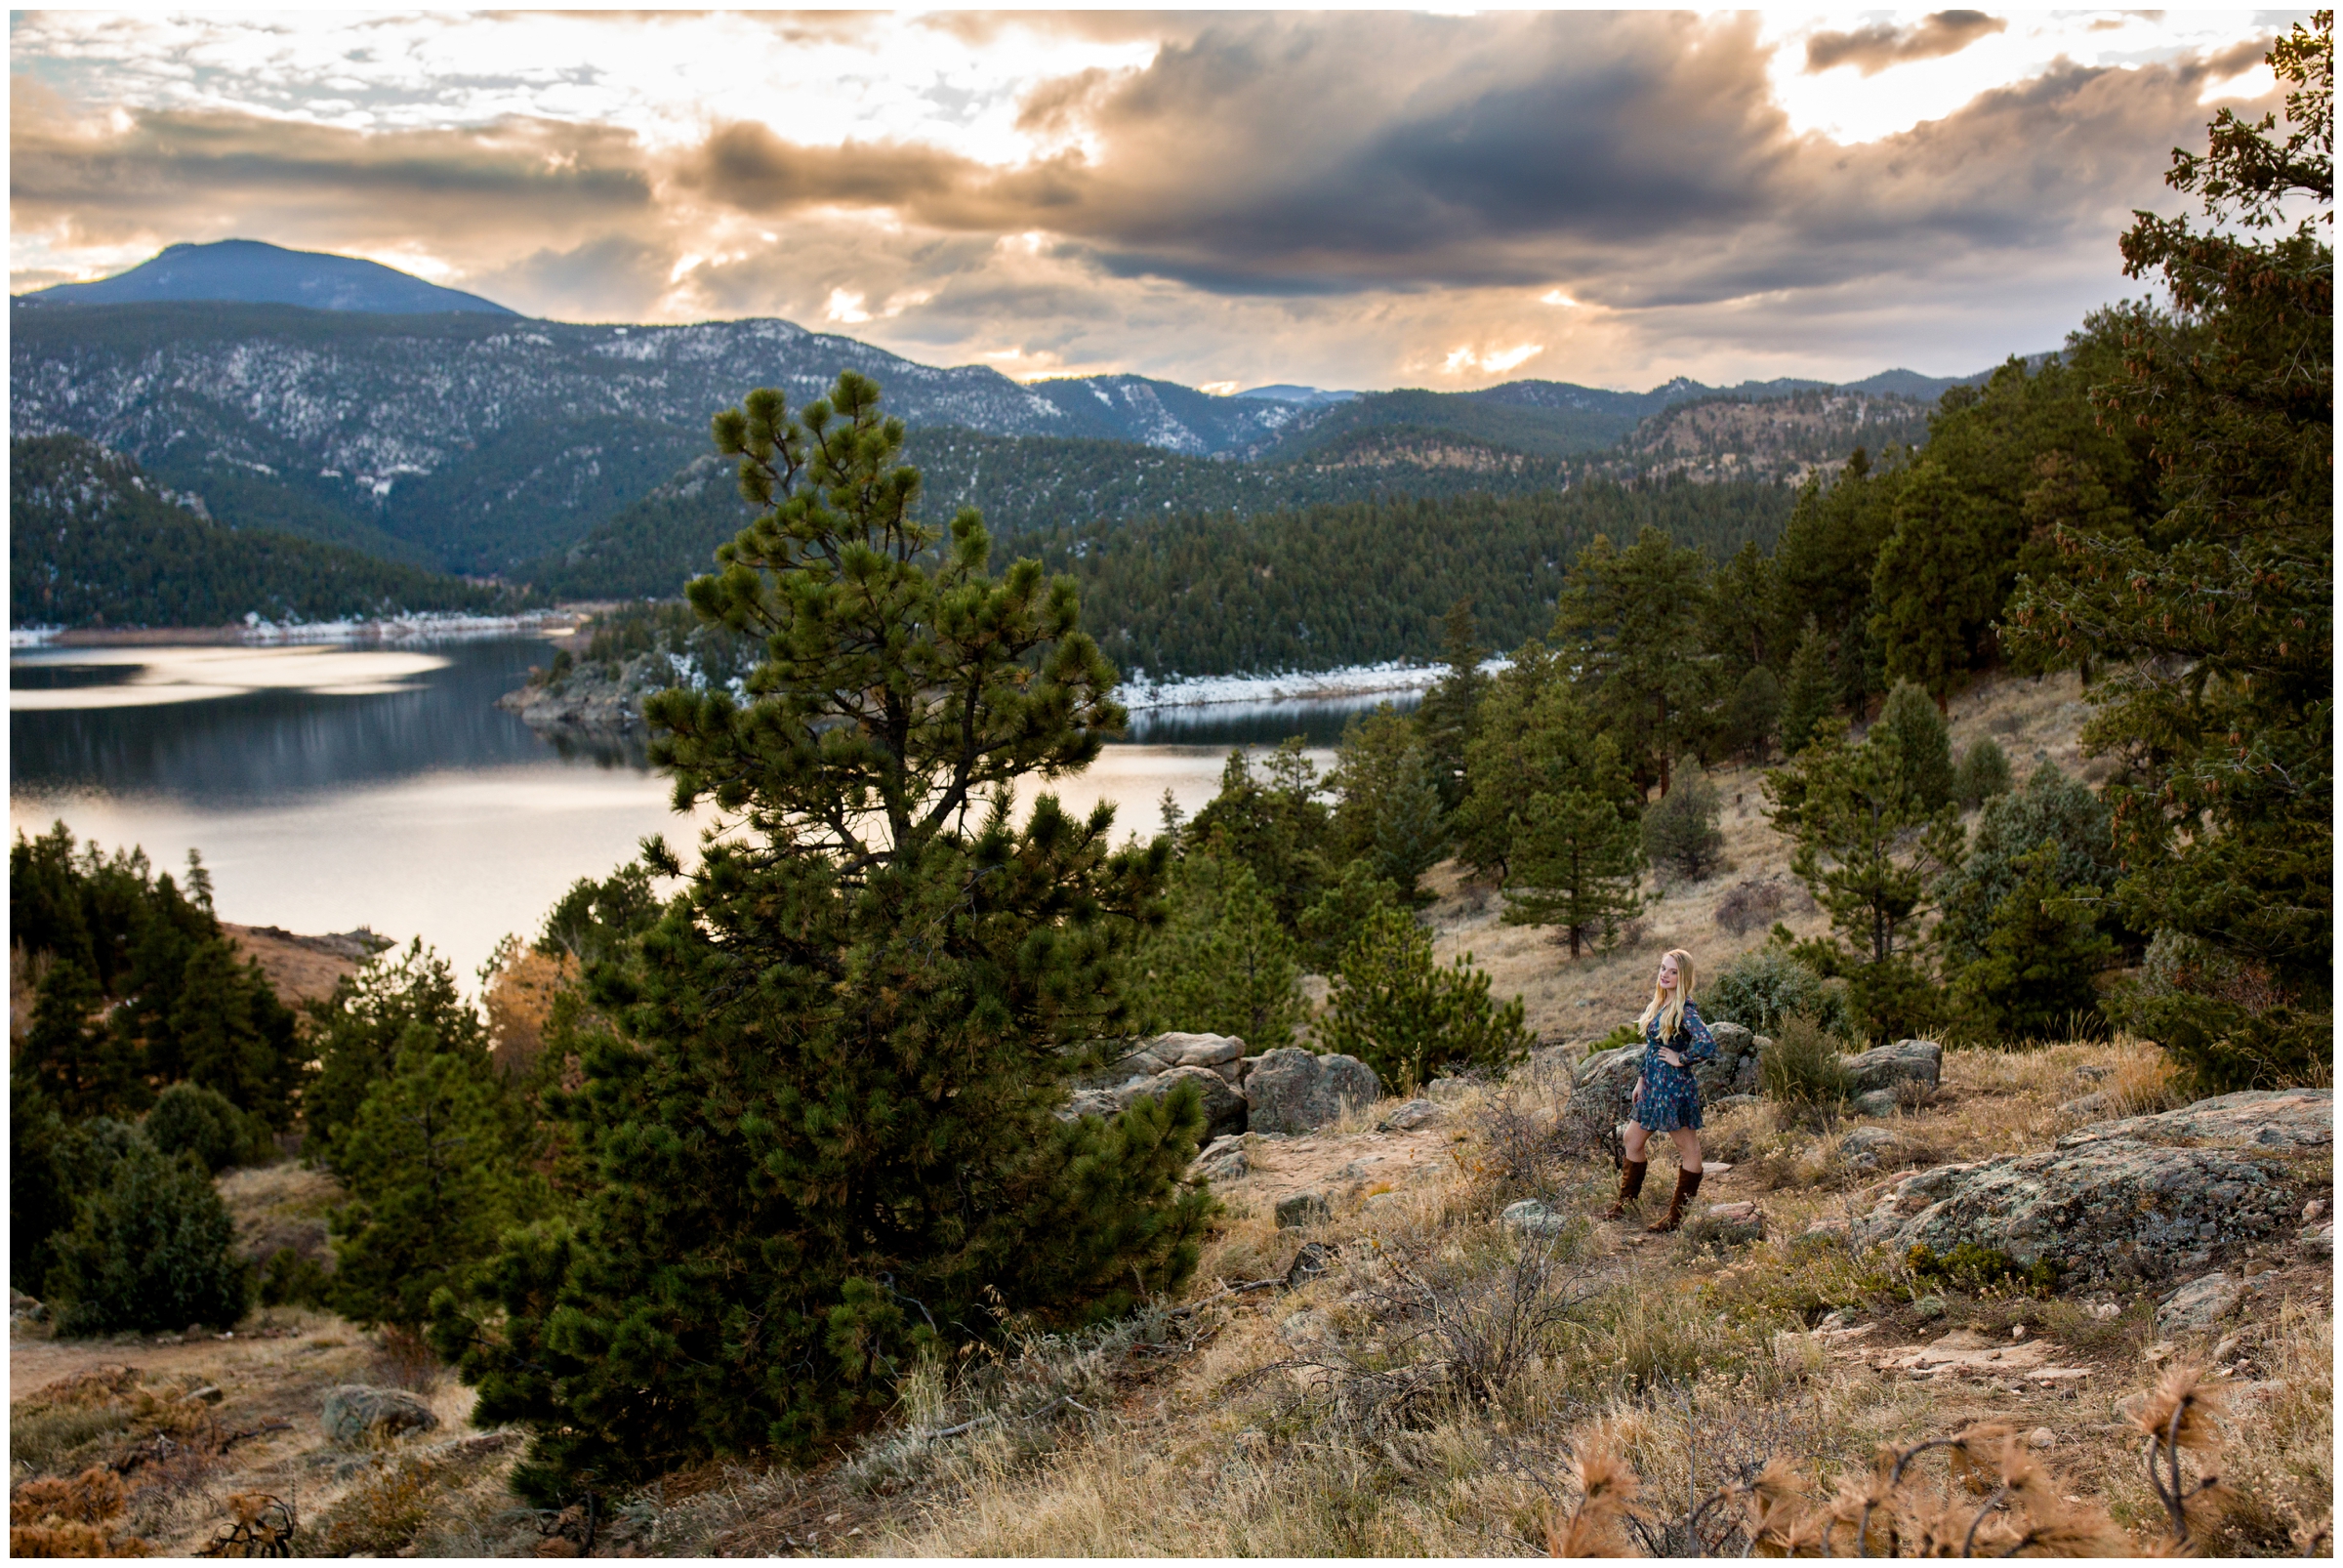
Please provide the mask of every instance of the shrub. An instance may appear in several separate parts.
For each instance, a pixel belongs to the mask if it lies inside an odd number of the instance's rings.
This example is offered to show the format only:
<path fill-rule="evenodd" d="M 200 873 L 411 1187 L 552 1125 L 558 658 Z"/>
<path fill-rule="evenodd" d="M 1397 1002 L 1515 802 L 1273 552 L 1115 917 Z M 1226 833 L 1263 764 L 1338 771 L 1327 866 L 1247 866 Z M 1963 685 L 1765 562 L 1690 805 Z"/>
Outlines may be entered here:
<path fill-rule="evenodd" d="M 265 1129 L 257 1131 L 245 1114 L 218 1091 L 191 1083 L 178 1083 L 164 1090 L 142 1126 L 147 1140 L 166 1156 L 187 1151 L 212 1174 L 249 1160 L 267 1144 Z"/>
<path fill-rule="evenodd" d="M 1998 744 L 1989 736 L 1976 741 L 1964 751 L 1954 773 L 1952 788 L 1953 799 L 1965 810 L 1977 809 L 1989 799 L 2008 794 L 2012 788 L 2013 774 L 2006 755 Z"/>
<path fill-rule="evenodd" d="M 277 1248 L 262 1266 L 258 1287 L 258 1300 L 263 1307 L 291 1305 L 322 1307 L 332 1279 L 316 1259 L 307 1258 L 290 1246 Z"/>
<path fill-rule="evenodd" d="M 1490 1000 L 1488 974 L 1472 967 L 1470 953 L 1442 968 L 1433 961 L 1431 935 L 1401 911 L 1386 909 L 1374 915 L 1334 976 L 1327 1013 L 1317 1035 L 1326 1050 L 1354 1055 L 1374 1069 L 1387 1089 L 1422 1083 L 1439 1067 L 1504 1067 L 1527 1052 L 1534 1040 L 1523 1026 L 1524 1003 L 1518 998 L 1500 1006 Z"/>
<path fill-rule="evenodd" d="M 1829 985 L 1808 966 L 1782 947 L 1768 945 L 1741 955 L 1701 986 L 1700 1007 L 1711 1021 L 1733 1021 L 1760 1034 L 1774 1035 L 1792 1012 L 1809 1013 L 1824 1032 L 1844 1037 L 1849 1031 L 1845 997 L 1842 989 Z"/>
<path fill-rule="evenodd" d="M 1723 838 L 1718 826 L 1722 806 L 1716 788 L 1689 758 L 1679 763 L 1671 790 L 1643 813 L 1642 832 L 1645 854 L 1655 868 L 1683 881 L 1697 883 L 1715 873 L 1723 864 Z"/>
<path fill-rule="evenodd" d="M 74 1336 L 182 1328 L 192 1323 L 229 1326 L 244 1316 L 252 1298 L 252 1271 L 234 1254 L 234 1226 L 222 1200 L 193 1155 L 166 1156 L 138 1138 L 115 1164 L 107 1183 L 81 1202 L 73 1228 L 61 1242 L 54 1285 L 60 1333 Z"/>
<path fill-rule="evenodd" d="M 1960 1242 L 1941 1256 L 1922 1244 L 1911 1247 L 1905 1262 L 1916 1282 L 1924 1284 L 1949 1284 L 1974 1292 L 1994 1286 L 2013 1285 L 2039 1293 L 2048 1293 L 2057 1284 L 2057 1268 L 2040 1259 L 2030 1264 L 2022 1264 L 2005 1253 L 1971 1242 Z"/>
<path fill-rule="evenodd" d="M 2058 887 L 2079 892 L 2103 893 L 2116 877 L 2110 809 L 2088 787 L 2044 761 L 2020 791 L 1994 799 L 1982 808 L 1969 848 L 1958 867 L 1948 874 L 1937 892 L 1944 916 L 1935 934 L 1950 974 L 1983 958 L 1994 926 L 1996 911 L 2026 875 L 2019 862 L 2050 839 L 2060 846 L 2051 878 Z"/>
<path fill-rule="evenodd" d="M 1851 1081 L 1841 1059 L 1838 1039 L 1826 1031 L 1812 1014 L 1795 1011 L 1783 1018 L 1772 1038 L 1772 1048 L 1760 1055 L 1760 1087 L 1768 1098 L 1786 1106 L 1800 1108 L 1829 1108 L 1841 1103 L 1851 1092 Z"/>
<path fill-rule="evenodd" d="M 1772 879 L 1746 881 L 1736 885 L 1720 899 L 1715 918 L 1718 925 L 1735 936 L 1741 936 L 1757 928 L 1769 926 L 1778 919 L 1788 901 L 1782 883 Z"/>

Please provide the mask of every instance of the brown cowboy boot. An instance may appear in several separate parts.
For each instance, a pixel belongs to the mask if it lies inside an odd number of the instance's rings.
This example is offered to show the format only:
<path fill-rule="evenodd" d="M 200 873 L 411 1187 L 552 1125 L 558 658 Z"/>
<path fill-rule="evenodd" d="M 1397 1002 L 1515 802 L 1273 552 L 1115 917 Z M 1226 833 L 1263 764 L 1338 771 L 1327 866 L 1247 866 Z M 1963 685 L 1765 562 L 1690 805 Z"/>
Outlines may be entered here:
<path fill-rule="evenodd" d="M 1624 1217 L 1627 1205 L 1635 1201 L 1639 1195 L 1648 1166 L 1648 1161 L 1629 1161 L 1624 1164 L 1620 1191 L 1616 1200 L 1597 1217 L 1603 1220 L 1617 1220 Z"/>
<path fill-rule="evenodd" d="M 1658 1234 L 1671 1232 L 1680 1226 L 1685 1206 L 1697 1192 L 1705 1171 L 1686 1172 L 1679 1170 L 1675 1190 L 1667 1213 L 1662 1219 L 1647 1227 L 1648 1233 Z"/>

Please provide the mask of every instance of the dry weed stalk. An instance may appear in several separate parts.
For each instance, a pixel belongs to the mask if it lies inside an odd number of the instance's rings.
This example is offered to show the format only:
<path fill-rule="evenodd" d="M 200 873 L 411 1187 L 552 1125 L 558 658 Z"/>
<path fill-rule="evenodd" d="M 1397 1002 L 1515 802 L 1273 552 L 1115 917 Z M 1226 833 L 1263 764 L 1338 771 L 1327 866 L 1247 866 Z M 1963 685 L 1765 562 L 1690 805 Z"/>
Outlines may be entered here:
<path fill-rule="evenodd" d="M 1602 1425 L 1572 1455 L 1567 1466 L 1567 1477 L 1581 1499 L 1566 1517 L 1548 1510 L 1545 1533 L 1548 1555 L 1569 1558 L 1626 1556 L 1629 1547 L 1623 1525 L 1635 1514 L 1640 1479 L 1620 1453 L 1616 1433 Z"/>
<path fill-rule="evenodd" d="M 197 1551 L 205 1557 L 284 1558 L 292 1555 L 292 1541 L 298 1525 L 293 1504 L 265 1492 L 232 1493 L 227 1499 L 232 1522 Z"/>
<path fill-rule="evenodd" d="M 2144 1461 L 2151 1483 L 2167 1513 L 2173 1545 L 2184 1549 L 2209 1514 L 2226 1506 L 2231 1498 L 2218 1473 L 2207 1466 L 2221 1443 L 2213 1423 L 2224 1403 L 2224 1389 L 2204 1381 L 2202 1368 L 2178 1364 L 2166 1372 L 2149 1398 L 2134 1412 L 2133 1423 L 2145 1435 Z M 2192 1482 L 2183 1474 L 2183 1450 L 2199 1453 L 2201 1473 Z"/>
<path fill-rule="evenodd" d="M 136 1536 L 119 1534 L 114 1522 L 123 1511 L 127 1497 L 119 1474 L 95 1465 L 72 1479 L 47 1478 L 30 1481 L 17 1490 L 11 1498 L 11 1555 L 18 1557 L 126 1557 L 154 1555 L 155 1546 Z"/>

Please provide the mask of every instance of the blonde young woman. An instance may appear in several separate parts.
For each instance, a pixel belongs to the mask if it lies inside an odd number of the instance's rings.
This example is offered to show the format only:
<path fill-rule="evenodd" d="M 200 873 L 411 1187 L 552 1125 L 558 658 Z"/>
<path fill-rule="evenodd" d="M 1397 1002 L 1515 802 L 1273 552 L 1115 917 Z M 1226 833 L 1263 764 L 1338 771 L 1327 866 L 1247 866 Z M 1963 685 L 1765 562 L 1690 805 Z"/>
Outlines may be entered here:
<path fill-rule="evenodd" d="M 1651 1002 L 1638 1020 L 1645 1037 L 1645 1052 L 1624 1136 L 1625 1163 L 1619 1196 L 1600 1217 L 1617 1220 L 1639 1195 L 1648 1165 L 1648 1136 L 1651 1132 L 1667 1132 L 1679 1149 L 1679 1170 L 1675 1191 L 1666 1216 L 1647 1228 L 1653 1233 L 1671 1232 L 1681 1224 L 1685 1206 L 1698 1191 L 1704 1169 L 1698 1130 L 1702 1126 L 1699 1087 L 1689 1064 L 1715 1056 L 1714 1039 L 1692 1003 L 1695 975 L 1692 957 L 1683 950 L 1669 950 L 1661 961 Z"/>

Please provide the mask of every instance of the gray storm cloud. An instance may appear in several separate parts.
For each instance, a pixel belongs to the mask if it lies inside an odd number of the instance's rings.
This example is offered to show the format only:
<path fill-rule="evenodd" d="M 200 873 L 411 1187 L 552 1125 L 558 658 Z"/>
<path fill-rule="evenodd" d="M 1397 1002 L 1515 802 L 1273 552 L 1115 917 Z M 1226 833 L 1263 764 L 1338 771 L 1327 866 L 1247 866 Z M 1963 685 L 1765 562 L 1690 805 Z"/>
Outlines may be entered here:
<path fill-rule="evenodd" d="M 250 235 L 311 248 L 411 245 L 443 259 L 461 283 L 528 310 L 594 319 L 775 312 L 941 358 L 1001 347 L 1206 379 L 1278 351 L 1319 364 L 1331 384 L 1407 380 L 1392 343 L 1553 341 L 1556 349 L 1519 373 L 1585 376 L 1584 355 L 1673 366 L 1788 342 L 1825 355 L 1886 335 L 1868 360 L 1978 338 L 1961 361 L 2056 341 L 2048 325 L 2010 322 L 2023 295 L 2060 325 L 2118 291 L 2113 242 L 2132 207 L 2160 205 L 2167 149 L 2201 137 L 2203 85 L 2237 68 L 2228 59 L 2114 69 L 2064 64 L 1902 134 L 1852 146 L 1793 132 L 1768 87 L 1768 56 L 1751 19 L 1574 13 L 1553 15 L 1190 15 L 1166 23 L 1125 14 L 1068 19 L 1067 29 L 1164 40 L 1143 68 L 1084 71 L 1032 86 L 1016 113 L 1059 149 L 1019 164 L 992 166 L 920 141 L 831 143 L 788 122 L 717 124 L 692 143 L 653 150 L 616 126 L 514 117 L 481 128 L 366 132 L 190 108 L 87 120 L 21 75 L 13 98 L 12 210 L 16 227 L 98 244 Z M 1950 53 L 2001 26 L 1982 14 L 1945 12 L 1906 29 L 1818 36 L 1807 44 L 1808 68 Z M 1610 320 L 1600 332 L 1526 303 L 1555 286 Z M 992 21 L 959 16 L 926 24 L 982 31 Z M 1390 341 L 1373 351 L 1351 342 L 1372 329 Z"/>

